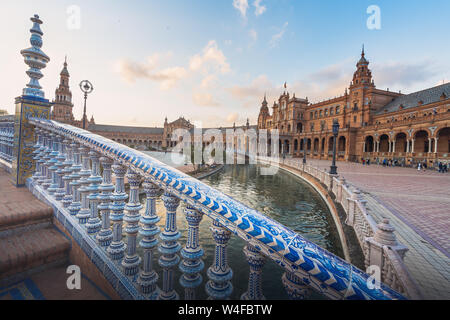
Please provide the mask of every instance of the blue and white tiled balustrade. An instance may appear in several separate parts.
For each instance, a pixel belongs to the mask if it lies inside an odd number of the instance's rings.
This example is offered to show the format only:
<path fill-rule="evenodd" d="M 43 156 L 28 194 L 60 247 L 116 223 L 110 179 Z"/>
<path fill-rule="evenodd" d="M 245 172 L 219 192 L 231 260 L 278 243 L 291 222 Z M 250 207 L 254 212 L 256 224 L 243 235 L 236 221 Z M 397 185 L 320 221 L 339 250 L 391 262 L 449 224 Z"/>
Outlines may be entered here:
<path fill-rule="evenodd" d="M 302 237 L 278 222 L 191 177 L 140 152 L 90 132 L 68 125 L 49 120 L 29 119 L 39 132 L 35 160 L 39 165 L 35 176 L 29 180 L 29 186 L 36 194 L 53 204 L 60 220 L 74 235 L 77 240 L 122 297 L 133 299 L 176 299 L 181 296 L 174 289 L 174 271 L 177 267 L 183 274 L 179 282 L 185 287 L 184 299 L 195 299 L 195 290 L 203 281 L 200 272 L 204 269 L 203 254 L 199 241 L 199 222 L 206 217 L 212 220 L 211 232 L 216 245 L 214 264 L 206 270 L 209 280 L 205 280 L 205 289 L 211 299 L 227 299 L 233 289 L 231 282 L 233 274 L 227 263 L 227 244 L 232 235 L 239 237 L 247 243 L 244 250 L 249 266 L 248 290 L 242 294 L 242 299 L 264 299 L 261 285 L 262 267 L 267 259 L 277 263 L 286 272 L 280 280 L 292 299 L 303 298 L 308 290 L 313 290 L 331 299 L 405 299 L 386 285 L 369 289 L 367 280 L 369 276 L 352 265 Z M 185 215 L 189 227 L 186 244 L 179 243 L 180 233 L 176 224 L 176 214 L 180 201 L 186 204 Z M 165 207 L 165 227 L 161 231 L 156 225 L 160 218 L 154 204 L 162 193 Z M 157 247 L 161 255 L 158 262 L 163 271 L 159 276 L 153 268 L 154 251 Z M 147 199 L 145 213 L 138 199 L 138 190 L 142 182 Z M 130 184 L 129 195 L 125 190 L 125 176 Z M 159 288 L 156 281 L 162 276 L 163 287 Z M 49 185 L 55 187 L 58 192 L 48 192 Z M 143 256 L 139 255 L 137 248 L 142 248 Z M 112 183 L 112 172 L 115 178 L 115 187 Z M 141 241 L 137 241 L 138 234 L 143 237 Z"/>

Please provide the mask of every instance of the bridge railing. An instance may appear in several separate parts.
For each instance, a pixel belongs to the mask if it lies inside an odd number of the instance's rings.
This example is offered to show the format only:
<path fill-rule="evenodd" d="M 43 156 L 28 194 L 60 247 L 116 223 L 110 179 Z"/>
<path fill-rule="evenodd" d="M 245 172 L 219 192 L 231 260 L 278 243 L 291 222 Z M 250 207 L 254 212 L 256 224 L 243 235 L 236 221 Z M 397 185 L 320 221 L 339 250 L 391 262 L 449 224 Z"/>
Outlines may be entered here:
<path fill-rule="evenodd" d="M 287 159 L 279 159 L 279 164 L 299 170 L 308 174 L 314 178 L 320 181 L 335 198 L 335 202 L 342 206 L 347 216 L 345 223 L 353 227 L 361 248 L 364 254 L 366 268 L 375 265 L 379 267 L 381 272 L 381 281 L 391 286 L 396 290 L 412 299 L 421 299 L 421 293 L 403 261 L 403 258 L 408 249 L 396 240 L 393 227 L 389 225 L 388 220 L 383 220 L 381 223 L 377 224 L 373 217 L 367 212 L 365 202 L 362 197 L 359 190 L 350 186 L 343 177 L 336 176 L 308 164 L 303 164 L 301 160 Z M 257 157 L 261 160 L 267 163 L 272 162 L 272 158 Z"/>
<path fill-rule="evenodd" d="M 232 235 L 241 238 L 246 244 L 244 250 L 249 266 L 248 290 L 241 295 L 242 299 L 264 299 L 261 285 L 264 259 L 271 259 L 285 270 L 281 280 L 290 298 L 301 299 L 311 289 L 331 299 L 403 299 L 404 297 L 383 284 L 371 287 L 369 276 L 352 265 L 311 242 L 274 220 L 193 178 L 142 153 L 87 131 L 54 121 L 31 118 L 30 123 L 35 126 L 37 138 L 34 154 L 37 172 L 26 182 L 35 195 L 51 203 L 57 212 L 57 217 L 97 266 L 103 270 L 106 277 L 122 297 L 137 299 L 173 299 L 179 297 L 174 288 L 174 268 L 178 267 L 183 273 L 180 282 L 185 289 L 185 299 L 195 299 L 195 290 L 202 282 L 200 273 L 204 267 L 202 259 L 203 251 L 199 243 L 199 224 L 204 216 L 210 217 L 212 236 L 215 243 L 215 258 L 207 273 L 209 280 L 204 287 L 211 299 L 227 299 L 232 291 L 232 272 L 227 261 L 227 245 Z M 187 240 L 183 248 L 178 241 L 180 234 L 176 224 L 176 213 L 181 200 L 186 204 L 185 214 L 188 225 Z M 161 189 L 164 193 L 163 200 L 165 207 L 165 227 L 160 234 L 160 244 L 155 236 L 160 232 L 156 224 L 160 219 L 155 204 Z M 158 275 L 152 267 L 153 253 L 157 247 L 161 255 L 158 261 L 163 270 L 163 288 L 157 286 Z M 138 196 L 142 179 L 146 198 L 145 213 Z M 130 186 L 128 195 L 124 187 L 125 174 Z M 137 246 L 143 250 L 143 255 L 138 255 Z M 137 244 L 138 233 L 144 238 Z M 112 178 L 114 173 L 115 185 Z"/>
<path fill-rule="evenodd" d="M 13 159 L 14 139 L 14 124 L 12 123 L 0 123 L 0 159 L 1 159 L 8 163 L 12 163 Z"/>

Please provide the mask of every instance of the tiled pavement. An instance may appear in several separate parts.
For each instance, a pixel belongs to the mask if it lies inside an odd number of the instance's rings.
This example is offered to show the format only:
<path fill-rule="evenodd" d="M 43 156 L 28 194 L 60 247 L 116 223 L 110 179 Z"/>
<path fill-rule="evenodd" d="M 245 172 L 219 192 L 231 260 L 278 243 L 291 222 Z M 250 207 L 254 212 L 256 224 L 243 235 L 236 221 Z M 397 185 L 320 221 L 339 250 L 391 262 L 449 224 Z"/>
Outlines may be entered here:
<path fill-rule="evenodd" d="M 449 237 L 450 227 L 450 174 L 444 174 L 429 170 L 425 172 L 409 168 L 385 167 L 375 165 L 363 166 L 361 164 L 338 162 L 338 174 L 344 177 L 348 183 L 363 191 L 363 195 L 367 203 L 367 208 L 377 222 L 381 221 L 383 217 L 389 218 L 392 224 L 396 229 L 396 234 L 400 242 L 406 245 L 409 249 L 405 257 L 405 263 L 426 298 L 433 299 L 450 299 L 450 262 L 449 255 L 450 241 Z M 308 159 L 308 164 L 324 169 L 329 169 L 330 161 Z"/>

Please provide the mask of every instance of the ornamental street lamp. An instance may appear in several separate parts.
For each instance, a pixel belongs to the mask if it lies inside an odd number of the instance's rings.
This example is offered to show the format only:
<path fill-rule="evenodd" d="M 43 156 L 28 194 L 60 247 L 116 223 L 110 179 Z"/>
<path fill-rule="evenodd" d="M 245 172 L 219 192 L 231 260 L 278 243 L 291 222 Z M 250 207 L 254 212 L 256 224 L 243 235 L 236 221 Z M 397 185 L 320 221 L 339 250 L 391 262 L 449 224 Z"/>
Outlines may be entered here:
<path fill-rule="evenodd" d="M 83 80 L 79 85 L 81 90 L 84 94 L 84 103 L 83 122 L 83 129 L 86 129 L 86 103 L 88 94 L 90 94 L 93 90 L 94 89 L 92 84 L 87 80 Z"/>
<path fill-rule="evenodd" d="M 305 136 L 303 139 L 303 164 L 306 164 L 306 149 L 307 139 Z"/>
<path fill-rule="evenodd" d="M 339 131 L 339 123 L 337 119 L 336 118 L 333 122 L 332 129 L 334 138 L 333 143 L 333 157 L 332 164 L 330 168 L 330 174 L 336 175 L 337 174 L 336 159 L 336 152 L 337 138 Z"/>

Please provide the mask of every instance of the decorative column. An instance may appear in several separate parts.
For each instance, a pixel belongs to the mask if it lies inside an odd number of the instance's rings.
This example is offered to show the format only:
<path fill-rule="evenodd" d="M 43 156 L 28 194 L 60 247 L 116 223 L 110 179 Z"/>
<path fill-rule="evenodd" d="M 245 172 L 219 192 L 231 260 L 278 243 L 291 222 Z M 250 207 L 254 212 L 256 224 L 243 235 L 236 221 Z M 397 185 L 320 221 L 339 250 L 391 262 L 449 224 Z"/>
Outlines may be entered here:
<path fill-rule="evenodd" d="M 158 249 L 161 254 L 159 261 L 159 265 L 163 268 L 163 287 L 158 297 L 159 300 L 178 300 L 179 296 L 174 289 L 174 267 L 179 263 L 180 259 L 177 253 L 180 249 L 180 244 L 176 241 L 180 238 L 180 234 L 177 229 L 176 220 L 176 211 L 179 205 L 180 201 L 177 197 L 167 192 L 166 192 L 163 197 L 164 204 L 166 208 L 166 223 L 164 231 L 160 235 L 161 243 Z"/>
<path fill-rule="evenodd" d="M 110 206 L 111 213 L 110 218 L 112 222 L 113 226 L 113 238 L 111 244 L 107 249 L 108 254 L 112 260 L 120 260 L 123 258 L 126 247 L 122 239 L 123 212 L 125 205 L 125 200 L 129 197 L 125 192 L 124 181 L 124 177 L 127 171 L 127 168 L 121 165 L 119 162 L 115 161 L 112 167 L 113 171 L 115 175 L 116 183 L 115 191 L 111 198 L 113 202 Z"/>
<path fill-rule="evenodd" d="M 142 293 L 149 295 L 151 299 L 155 299 L 159 294 L 159 289 L 157 288 L 158 274 L 153 269 L 152 263 L 154 251 L 159 241 L 155 237 L 161 230 L 155 225 L 161 220 L 156 214 L 156 203 L 160 190 L 157 186 L 153 184 L 150 178 L 146 178 L 143 185 L 146 196 L 146 209 L 144 214 L 140 220 L 142 226 L 139 231 L 139 234 L 144 237 L 139 244 L 144 251 L 144 255 L 143 268 L 140 272 L 138 282 Z"/>
<path fill-rule="evenodd" d="M 124 208 L 126 213 L 125 212 L 124 221 L 126 222 L 126 226 L 124 230 L 127 236 L 127 253 L 122 263 L 125 275 L 129 276 L 133 276 L 138 273 L 141 259 L 136 252 L 137 235 L 139 230 L 140 212 L 139 212 L 143 207 L 139 201 L 139 197 L 140 175 L 130 169 L 129 168 L 127 176 L 130 187 L 129 195 L 130 193 L 129 201 Z"/>
<path fill-rule="evenodd" d="M 392 147 L 392 152 L 395 153 L 396 151 L 396 140 L 395 140 L 391 143 L 393 144 Z"/>
<path fill-rule="evenodd" d="M 54 136 L 50 131 L 47 136 L 48 146 L 48 148 L 45 153 L 44 158 L 45 163 L 44 161 L 45 174 L 44 179 L 42 183 L 42 187 L 46 190 L 49 188 L 52 183 L 52 174 L 50 168 L 53 164 L 53 160 L 54 152 L 53 148 L 54 142 Z"/>
<path fill-rule="evenodd" d="M 78 190 L 81 196 L 81 208 L 76 216 L 78 219 L 80 224 L 86 224 L 91 214 L 87 197 L 90 191 L 89 191 L 88 187 L 90 183 L 88 180 L 89 176 L 90 178 L 91 172 L 89 154 L 89 148 L 85 147 L 80 148 L 82 159 L 82 169 L 80 172 L 81 179 L 79 180 L 80 186 Z"/>
<path fill-rule="evenodd" d="M 414 151 L 415 139 L 412 139 L 411 142 L 411 153 L 412 153 L 416 152 Z"/>
<path fill-rule="evenodd" d="M 63 142 L 65 146 L 66 154 L 66 160 L 64 163 L 63 175 L 62 179 L 64 186 L 64 192 L 62 200 L 63 206 L 66 208 L 68 208 L 73 199 L 72 190 L 70 184 L 72 180 L 72 176 L 74 161 L 73 149 L 71 145 L 71 141 L 66 138 Z"/>
<path fill-rule="evenodd" d="M 310 296 L 311 290 L 301 279 L 301 278 L 297 276 L 292 272 L 286 271 L 282 277 L 282 282 L 284 286 L 287 293 L 291 300 L 304 300 Z"/>
<path fill-rule="evenodd" d="M 431 138 L 428 138 L 429 142 L 428 149 L 428 153 L 431 153 L 432 144 L 431 143 Z"/>
<path fill-rule="evenodd" d="M 40 167 L 42 162 L 40 161 L 42 156 L 42 152 L 45 148 L 43 144 L 43 139 L 42 130 L 36 127 L 35 132 L 36 136 L 37 136 L 36 140 L 36 144 L 34 146 L 35 151 L 33 151 L 33 159 L 36 165 L 35 170 L 35 171 L 32 177 L 34 181 L 37 181 L 41 176 L 41 169 Z"/>
<path fill-rule="evenodd" d="M 40 154 L 39 166 L 41 171 L 41 172 L 37 180 L 37 183 L 42 186 L 44 186 L 43 185 L 47 178 L 47 171 L 46 162 L 51 158 L 48 158 L 48 154 L 49 155 L 51 151 L 50 144 L 50 140 L 48 134 L 50 134 L 46 131 L 42 129 L 43 139 L 43 148 Z"/>
<path fill-rule="evenodd" d="M 35 131 L 33 126 L 29 124 L 29 117 L 36 117 L 46 119 L 50 119 L 51 104 L 49 100 L 45 99 L 45 95 L 38 81 L 44 76 L 41 71 L 51 59 L 41 50 L 43 44 L 42 39 L 43 33 L 40 27 L 42 23 L 38 15 L 34 15 L 31 19 L 33 25 L 30 31 L 31 34 L 30 41 L 32 47 L 22 50 L 21 54 L 24 58 L 24 62 L 29 66 L 29 70 L 25 73 L 30 77 L 30 81 L 23 90 L 22 96 L 15 98 L 15 109 L 16 111 L 14 125 L 14 147 L 11 179 L 15 186 L 24 186 L 27 178 L 31 176 L 35 170 L 35 163 L 33 160 L 33 146 L 35 142 Z"/>
<path fill-rule="evenodd" d="M 378 139 L 377 144 L 377 152 L 380 152 L 380 142 Z"/>
<path fill-rule="evenodd" d="M 247 258 L 250 268 L 250 272 L 248 284 L 248 291 L 241 296 L 241 300 L 265 300 L 262 290 L 262 268 L 265 263 L 264 257 L 256 248 L 249 244 L 244 247 L 244 252 Z"/>
<path fill-rule="evenodd" d="M 435 137 L 435 144 L 434 153 L 437 153 L 438 147 L 438 137 Z"/>
<path fill-rule="evenodd" d="M 111 169 L 113 163 L 112 160 L 106 157 L 99 158 L 103 168 L 103 181 L 99 188 L 101 194 L 97 197 L 100 202 L 98 206 L 102 218 L 102 222 L 101 229 L 97 235 L 96 238 L 100 246 L 104 247 L 108 247 L 112 241 L 113 235 L 111 228 L 110 219 L 110 208 L 112 193 L 114 190 L 114 185 L 112 184 Z"/>
<path fill-rule="evenodd" d="M 233 287 L 230 280 L 232 279 L 233 273 L 231 269 L 228 265 L 227 248 L 228 243 L 231 237 L 231 232 L 226 229 L 218 222 L 214 220 L 211 230 L 216 243 L 215 252 L 214 264 L 208 269 L 207 273 L 209 280 L 206 285 L 206 291 L 210 299 L 217 300 L 225 300 L 230 296 L 233 290 Z"/>
<path fill-rule="evenodd" d="M 48 168 L 50 173 L 51 178 L 51 182 L 47 190 L 50 195 L 53 195 L 56 191 L 59 185 L 57 180 L 58 176 L 57 176 L 56 172 L 58 169 L 57 165 L 58 161 L 59 153 L 59 138 L 57 134 L 52 134 L 52 141 L 53 143 L 52 147 L 53 151 L 50 154 L 51 158 L 48 162 L 49 166 Z"/>
<path fill-rule="evenodd" d="M 56 164 L 57 169 L 55 173 L 57 177 L 57 182 L 58 186 L 55 191 L 54 196 L 57 201 L 61 201 L 63 198 L 65 193 L 63 177 L 64 175 L 64 170 L 66 166 L 66 153 L 65 146 L 63 142 L 64 139 L 60 136 L 58 138 L 59 154 L 57 158 L 58 162 Z"/>
<path fill-rule="evenodd" d="M 203 213 L 200 212 L 193 207 L 187 206 L 185 210 L 185 214 L 188 225 L 188 236 L 186 246 L 181 251 L 181 255 L 183 259 L 179 267 L 183 274 L 180 279 L 180 283 L 185 289 L 185 300 L 195 300 L 195 289 L 202 283 L 202 277 L 200 273 L 204 268 L 204 263 L 200 258 L 205 254 L 199 243 L 199 225 L 203 217 Z"/>
<path fill-rule="evenodd" d="M 96 234 L 100 230 L 102 223 L 98 215 L 98 207 L 100 191 L 99 186 L 102 182 L 102 178 L 100 175 L 100 170 L 99 155 L 96 151 L 92 151 L 89 153 L 92 164 L 92 169 L 91 176 L 87 179 L 90 184 L 86 189 L 90 192 L 86 199 L 89 201 L 90 211 L 90 216 L 88 220 L 86 225 L 88 234 L 92 235 Z"/>
<path fill-rule="evenodd" d="M 82 169 L 81 160 L 81 149 L 80 145 L 76 143 L 72 143 L 71 145 L 73 152 L 74 165 L 71 168 L 72 173 L 70 176 L 70 181 L 69 185 L 72 189 L 72 196 L 70 200 L 68 195 L 63 199 L 63 203 L 67 204 L 68 203 L 70 204 L 68 208 L 71 215 L 76 216 L 79 212 L 81 208 L 81 198 L 79 190 L 81 183 L 80 181 L 81 177 L 80 173 Z"/>

